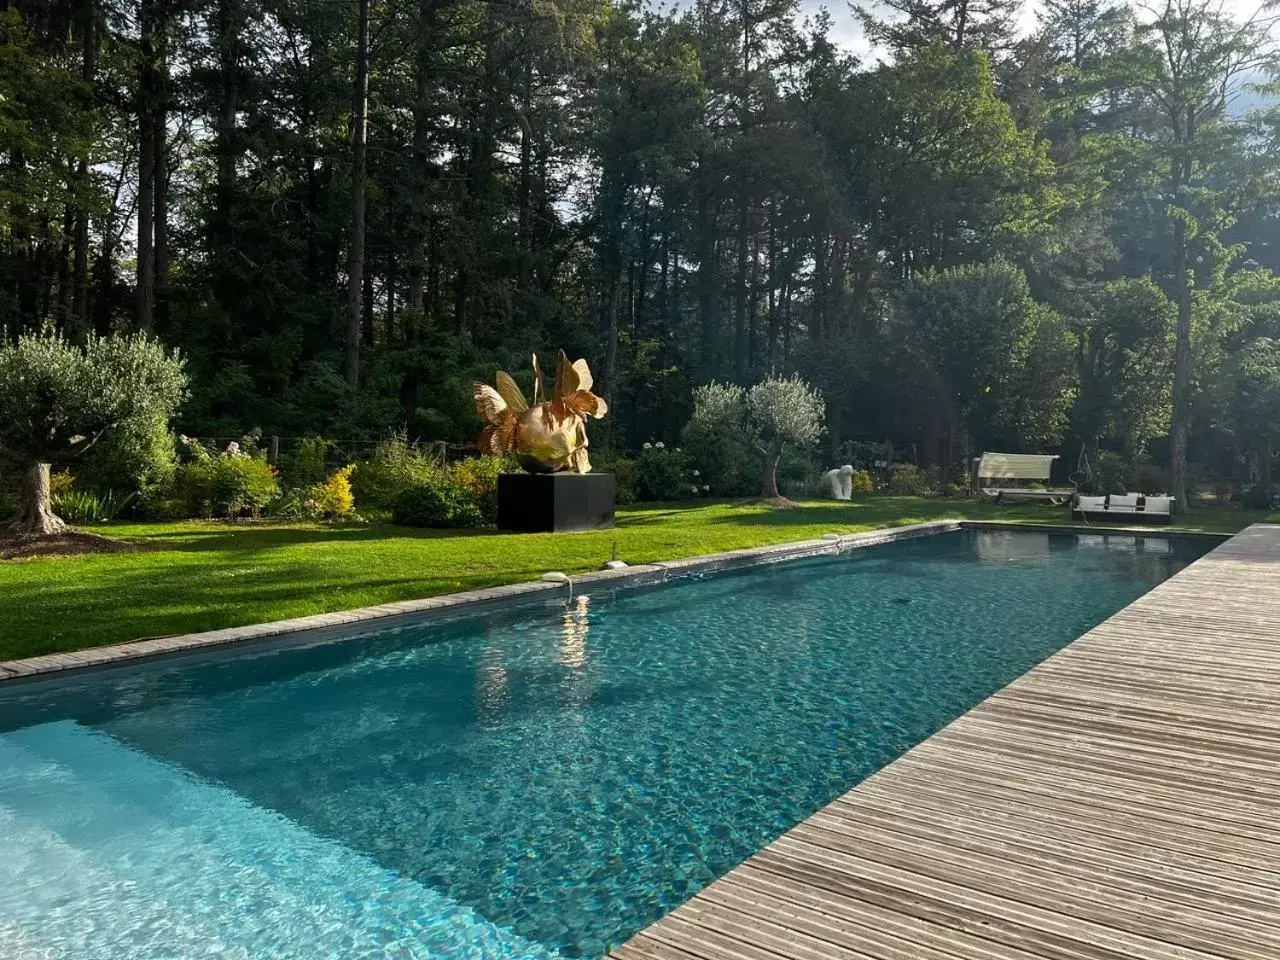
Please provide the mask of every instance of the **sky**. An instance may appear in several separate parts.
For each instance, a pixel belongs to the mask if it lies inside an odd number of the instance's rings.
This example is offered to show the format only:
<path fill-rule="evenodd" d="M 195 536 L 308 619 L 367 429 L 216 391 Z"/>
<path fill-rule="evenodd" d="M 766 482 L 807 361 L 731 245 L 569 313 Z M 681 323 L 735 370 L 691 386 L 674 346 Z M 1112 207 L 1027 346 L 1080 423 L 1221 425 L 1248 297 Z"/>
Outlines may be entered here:
<path fill-rule="evenodd" d="M 833 18 L 832 38 L 862 59 L 874 58 L 874 52 L 850 8 L 849 4 L 840 0 L 825 3 L 820 0 L 800 0 L 803 13 L 812 14 L 825 6 Z M 1260 7 L 1260 0 L 1222 0 L 1222 7 L 1240 20 L 1253 14 Z M 1034 0 L 1024 3 L 1019 20 L 1024 31 L 1029 32 L 1036 27 L 1039 4 Z"/>

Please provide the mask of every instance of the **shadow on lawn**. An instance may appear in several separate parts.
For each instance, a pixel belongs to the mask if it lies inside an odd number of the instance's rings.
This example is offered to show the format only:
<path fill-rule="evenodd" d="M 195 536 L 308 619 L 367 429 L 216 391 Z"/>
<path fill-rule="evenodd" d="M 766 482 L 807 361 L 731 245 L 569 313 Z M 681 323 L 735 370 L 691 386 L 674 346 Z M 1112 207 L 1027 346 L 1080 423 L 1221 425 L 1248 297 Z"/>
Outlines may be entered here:
<path fill-rule="evenodd" d="M 351 543 L 407 539 L 430 540 L 502 536 L 500 531 L 489 529 L 427 529 L 403 527 L 389 524 L 348 525 L 342 524 L 324 527 L 302 528 L 226 523 L 209 526 L 205 529 L 158 532 L 154 534 L 126 535 L 124 539 L 153 546 L 157 549 L 190 552 L 233 550 L 257 550 L 283 546 L 317 543 Z"/>
<path fill-rule="evenodd" d="M 674 520 L 689 519 L 692 515 L 704 510 L 709 505 L 707 501 L 691 501 L 687 503 L 664 504 L 660 507 L 648 504 L 639 505 L 635 508 L 621 508 L 616 515 L 616 526 L 621 528 L 647 526 L 668 523 Z"/>
<path fill-rule="evenodd" d="M 744 509 L 706 518 L 706 523 L 772 527 L 811 526 L 822 524 L 897 526 L 965 514 L 965 502 L 948 500 L 924 501 L 914 498 L 877 498 L 839 503 L 806 502 L 793 509 L 761 509 L 759 504 L 745 504 Z"/>
<path fill-rule="evenodd" d="M 82 581 L 53 590 L 39 582 L 9 585 L 0 599 L 0 632 L 0 660 L 78 649 L 144 638 L 204 631 L 486 587 L 500 583 L 537 579 L 546 566 L 518 561 L 500 571 L 477 571 L 455 574 L 446 568 L 420 572 L 379 571 L 377 575 L 344 583 L 340 570 L 328 576 L 322 564 L 306 563 L 248 567 L 230 576 L 187 565 L 122 572 L 91 585 Z"/>
<path fill-rule="evenodd" d="M 274 547 L 318 543 L 352 543 L 384 541 L 395 539 L 431 540 L 539 536 L 547 534 L 530 534 L 487 528 L 462 528 L 436 529 L 405 527 L 388 523 L 348 524 L 308 527 L 281 526 L 267 523 L 209 521 L 207 526 L 116 534 L 108 527 L 98 528 L 108 535 L 116 535 L 127 541 L 155 549 L 188 552 L 265 549 Z M 617 528 L 664 524 L 696 512 L 708 505 L 707 501 L 693 501 L 682 505 L 667 505 L 662 509 L 620 509 L 617 515 Z"/>

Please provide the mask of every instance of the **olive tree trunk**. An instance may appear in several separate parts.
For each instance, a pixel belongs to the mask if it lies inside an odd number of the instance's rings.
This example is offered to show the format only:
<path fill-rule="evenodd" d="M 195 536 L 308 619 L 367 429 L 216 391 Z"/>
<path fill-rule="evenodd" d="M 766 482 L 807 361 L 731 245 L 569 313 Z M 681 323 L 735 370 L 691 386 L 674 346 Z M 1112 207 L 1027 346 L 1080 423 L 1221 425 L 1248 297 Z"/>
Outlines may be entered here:
<path fill-rule="evenodd" d="M 767 500 L 775 500 L 780 498 L 777 483 L 777 472 L 780 460 L 780 453 L 770 452 L 765 461 L 765 467 L 762 487 L 761 498 Z"/>
<path fill-rule="evenodd" d="M 52 511 L 50 489 L 50 463 L 38 462 L 32 464 L 23 475 L 22 500 L 19 512 L 10 529 L 17 534 L 52 535 L 66 531 L 69 526 Z"/>

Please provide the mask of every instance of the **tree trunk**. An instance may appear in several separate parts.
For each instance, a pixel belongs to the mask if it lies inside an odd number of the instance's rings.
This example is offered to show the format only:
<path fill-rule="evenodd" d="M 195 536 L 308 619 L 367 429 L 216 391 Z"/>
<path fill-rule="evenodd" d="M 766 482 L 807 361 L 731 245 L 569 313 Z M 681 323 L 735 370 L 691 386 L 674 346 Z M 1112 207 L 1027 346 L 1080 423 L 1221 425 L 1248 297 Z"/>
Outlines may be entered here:
<path fill-rule="evenodd" d="M 748 285 L 749 179 L 745 163 L 739 158 L 736 173 L 736 261 L 733 350 L 733 368 L 735 381 L 740 384 L 745 383 L 748 357 L 747 336 Z M 740 0 L 739 9 L 741 35 L 740 54 L 741 86 L 737 111 L 739 149 L 748 155 L 753 119 L 751 110 L 753 17 L 750 0 Z"/>
<path fill-rule="evenodd" d="M 710 186 L 705 183 L 700 185 L 697 212 L 697 257 L 699 262 L 697 277 L 697 303 L 699 324 L 700 370 L 713 374 L 722 369 L 715 356 L 719 330 L 716 218 L 713 199 L 709 196 Z"/>
<path fill-rule="evenodd" d="M 76 216 L 74 201 L 65 206 L 62 236 L 57 261 L 56 284 L 58 299 L 56 312 L 57 322 L 64 330 L 69 330 L 72 321 L 71 270 L 72 249 Z"/>
<path fill-rule="evenodd" d="M 366 270 L 363 277 L 362 292 L 362 329 L 361 342 L 363 347 L 370 348 L 374 345 L 374 292 L 373 275 L 371 271 Z"/>
<path fill-rule="evenodd" d="M 158 330 L 167 330 L 169 318 L 169 248 L 168 239 L 169 175 L 167 130 L 168 65 L 167 61 L 168 29 L 167 18 L 162 10 L 157 26 L 154 100 L 152 114 L 153 133 L 152 142 L 155 158 L 153 164 L 154 182 L 153 245 L 154 271 L 154 324 Z"/>
<path fill-rule="evenodd" d="M 157 0 L 142 0 L 140 11 L 140 67 L 138 101 L 139 141 L 137 211 L 137 258 L 135 322 L 139 330 L 150 331 L 153 326 L 154 282 L 154 259 L 155 159 L 155 126 L 153 119 L 155 92 L 155 69 L 157 12 L 156 7 Z"/>
<path fill-rule="evenodd" d="M 73 233 L 72 304 L 70 328 L 80 337 L 88 331 L 89 301 L 89 223 L 88 194 L 90 183 L 89 150 L 86 145 L 78 161 L 76 176 L 77 190 L 85 193 L 77 198 Z M 96 0 L 82 0 L 82 71 L 81 76 L 88 90 L 93 90 L 97 69 Z"/>
<path fill-rule="evenodd" d="M 1173 218 L 1175 296 L 1178 314 L 1173 384 L 1173 404 L 1170 435 L 1171 473 L 1170 493 L 1174 498 L 1173 511 L 1180 513 L 1187 509 L 1186 488 L 1188 423 L 1190 416 L 1190 351 L 1192 300 L 1190 279 L 1188 275 L 1188 241 L 1185 221 L 1180 215 Z M 1189 118 L 1183 149 L 1174 159 L 1173 192 L 1174 204 L 1181 204 L 1183 187 L 1190 178 L 1189 160 L 1190 144 L 1194 135 L 1194 124 Z"/>
<path fill-rule="evenodd" d="M 736 259 L 733 357 L 734 378 L 737 383 L 745 383 L 748 355 L 747 337 L 748 281 L 748 201 L 744 175 L 740 173 L 741 178 L 737 198 Z"/>
<path fill-rule="evenodd" d="M 1178 320 L 1173 385 L 1173 405 L 1170 438 L 1171 470 L 1171 494 L 1174 498 L 1174 510 L 1182 513 L 1186 508 L 1186 477 L 1188 421 L 1190 413 L 1190 347 L 1191 301 L 1189 285 L 1186 275 L 1187 255 L 1184 224 L 1180 219 L 1174 223 L 1175 241 L 1175 267 L 1177 291 Z"/>
<path fill-rule="evenodd" d="M 412 148 L 410 173 L 411 195 L 410 210 L 408 286 L 406 307 L 413 315 L 409 322 L 413 324 L 419 323 L 425 308 L 424 299 L 427 269 L 427 171 L 430 129 L 429 101 L 431 88 L 431 64 L 428 32 L 432 13 L 432 0 L 420 0 L 418 15 Z"/>
<path fill-rule="evenodd" d="M 389 243 L 386 258 L 384 287 L 386 295 L 386 303 L 384 315 L 384 334 L 386 343 L 389 347 L 395 345 L 397 330 L 397 304 L 399 277 L 398 272 L 398 261 L 394 250 Z M 394 236 L 394 218 L 391 222 L 392 235 Z"/>
<path fill-rule="evenodd" d="M 216 17 L 218 108 L 213 120 L 215 169 L 214 210 L 208 221 L 214 299 L 223 316 L 228 319 L 235 314 L 239 293 L 232 262 L 237 233 L 235 225 L 236 188 L 239 141 L 237 133 L 237 116 L 240 106 L 240 31 L 244 15 L 239 0 L 218 0 Z M 309 284 L 316 281 L 314 239 L 313 235 L 314 205 L 307 206 L 307 277 Z"/>
<path fill-rule="evenodd" d="M 532 56 L 527 47 L 522 54 L 524 60 L 521 85 L 521 100 L 519 116 L 520 136 L 519 171 L 517 183 L 517 211 L 518 265 L 517 288 L 522 291 L 528 288 L 530 279 L 531 253 L 533 248 L 532 231 L 533 135 L 532 122 Z"/>
<path fill-rule="evenodd" d="M 603 398 L 611 407 L 614 401 L 619 327 L 619 310 L 621 294 L 621 286 L 620 279 L 614 275 L 606 292 L 606 320 L 607 338 L 603 382 Z"/>
<path fill-rule="evenodd" d="M 761 499 L 771 505 L 780 506 L 792 506 L 791 502 L 787 500 L 780 495 L 777 483 L 777 473 L 780 462 L 782 450 L 781 443 L 776 443 L 770 447 L 765 459 L 765 467 L 762 486 Z"/>
<path fill-rule="evenodd" d="M 53 512 L 50 493 L 50 464 L 42 461 L 31 465 L 24 473 L 22 489 L 22 503 L 18 514 L 10 528 L 12 532 L 23 535 L 54 535 L 67 531 L 68 525 Z"/>
<path fill-rule="evenodd" d="M 365 232 L 365 199 L 368 84 L 369 0 L 358 0 L 358 28 L 354 92 L 352 206 L 348 268 L 348 312 L 345 343 L 344 364 L 347 383 L 354 389 L 358 384 L 362 321 Z"/>

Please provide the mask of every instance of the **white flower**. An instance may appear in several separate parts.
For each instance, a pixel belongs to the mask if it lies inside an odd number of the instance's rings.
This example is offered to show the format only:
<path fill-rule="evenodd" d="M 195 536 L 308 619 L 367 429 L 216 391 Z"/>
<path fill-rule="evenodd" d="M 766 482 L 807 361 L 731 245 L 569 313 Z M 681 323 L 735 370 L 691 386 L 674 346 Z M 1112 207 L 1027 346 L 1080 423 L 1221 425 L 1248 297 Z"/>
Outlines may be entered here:
<path fill-rule="evenodd" d="M 700 471 L 696 469 L 692 470 L 692 475 L 696 477 L 700 476 Z"/>
<path fill-rule="evenodd" d="M 699 493 L 699 489 L 697 485 L 694 485 L 691 487 L 692 491 L 695 495 Z"/>
<path fill-rule="evenodd" d="M 662 441 L 659 441 L 654 444 L 655 449 L 664 449 L 665 445 Z"/>
<path fill-rule="evenodd" d="M 227 444 L 226 451 L 227 455 L 236 456 L 240 454 L 240 445 L 236 441 L 232 441 Z"/>
<path fill-rule="evenodd" d="M 702 488 L 703 492 L 709 492 L 710 488 L 708 484 L 704 484 Z"/>
<path fill-rule="evenodd" d="M 680 447 L 676 447 L 675 450 L 676 453 L 680 453 L 681 452 L 681 448 Z"/>
<path fill-rule="evenodd" d="M 643 445 L 643 449 L 648 450 L 652 448 L 652 444 L 649 442 L 645 442 Z"/>
<path fill-rule="evenodd" d="M 179 439 L 182 444 L 189 444 L 192 442 L 192 438 L 187 437 L 185 434 L 180 434 Z"/>

